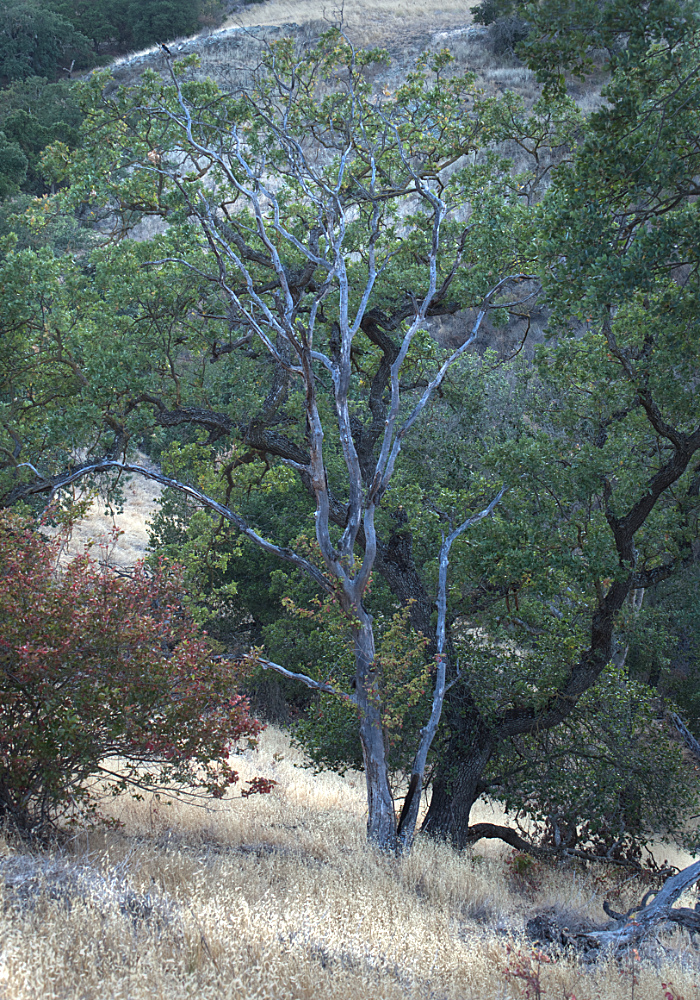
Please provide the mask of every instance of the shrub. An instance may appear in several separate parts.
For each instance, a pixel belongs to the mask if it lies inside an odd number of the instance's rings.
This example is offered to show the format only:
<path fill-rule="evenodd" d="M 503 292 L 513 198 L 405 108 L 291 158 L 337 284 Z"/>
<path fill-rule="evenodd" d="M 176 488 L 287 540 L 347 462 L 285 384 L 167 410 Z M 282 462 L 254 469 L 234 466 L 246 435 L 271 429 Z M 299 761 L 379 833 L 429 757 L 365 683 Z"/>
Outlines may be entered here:
<path fill-rule="evenodd" d="M 484 0 L 470 9 L 476 23 L 490 26 L 490 39 L 493 50 L 496 55 L 502 55 L 506 53 L 514 53 L 515 47 L 527 37 L 530 27 L 522 15 L 525 0 Z"/>
<path fill-rule="evenodd" d="M 183 606 L 180 570 L 163 564 L 150 569 L 140 564 L 129 577 L 118 576 L 83 554 L 58 572 L 56 546 L 42 537 L 28 519 L 0 512 L 0 814 L 23 834 L 46 836 L 63 816 L 75 821 L 96 815 L 99 796 L 107 790 L 171 788 L 220 796 L 238 779 L 229 757 L 237 741 L 254 739 L 261 726 L 249 716 L 247 701 L 232 690 L 237 680 L 227 662 L 213 658 L 205 636 L 201 635 Z M 268 791 L 271 783 L 255 778 L 250 791 Z"/>

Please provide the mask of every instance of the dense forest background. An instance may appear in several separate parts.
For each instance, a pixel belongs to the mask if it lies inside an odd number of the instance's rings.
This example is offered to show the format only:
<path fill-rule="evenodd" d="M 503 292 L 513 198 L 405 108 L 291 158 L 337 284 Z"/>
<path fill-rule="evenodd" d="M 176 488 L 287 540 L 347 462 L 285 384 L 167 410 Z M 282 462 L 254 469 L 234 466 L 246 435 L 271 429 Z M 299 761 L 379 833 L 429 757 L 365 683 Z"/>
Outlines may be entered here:
<path fill-rule="evenodd" d="M 41 152 L 51 142 L 61 141 L 71 146 L 75 144 L 81 118 L 77 101 L 71 94 L 70 79 L 96 65 L 108 63 L 117 56 L 182 36 L 217 27 L 222 23 L 226 11 L 216 0 L 181 0 L 128 3 L 70 2 L 13 2 L 9 0 L 0 9 L 0 79 L 3 101 L 0 113 L 0 194 L 4 197 L 19 190 L 35 195 L 46 193 L 48 189 L 38 169 L 38 159 Z"/>

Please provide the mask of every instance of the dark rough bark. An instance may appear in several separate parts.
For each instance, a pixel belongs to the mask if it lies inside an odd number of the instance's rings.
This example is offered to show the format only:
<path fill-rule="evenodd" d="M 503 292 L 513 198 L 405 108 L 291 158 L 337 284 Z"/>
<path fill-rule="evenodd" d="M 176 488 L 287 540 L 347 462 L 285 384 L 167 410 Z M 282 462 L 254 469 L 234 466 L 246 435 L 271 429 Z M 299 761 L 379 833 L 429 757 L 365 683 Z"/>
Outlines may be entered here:
<path fill-rule="evenodd" d="M 660 497 L 682 477 L 693 457 L 700 449 L 700 426 L 691 434 L 681 433 L 663 421 L 649 392 L 639 390 L 639 400 L 654 430 L 674 445 L 671 457 L 648 481 L 644 490 L 622 518 L 614 515 L 611 502 L 613 487 L 608 480 L 603 480 L 603 501 L 606 519 L 614 540 L 621 573 L 599 598 L 591 616 L 589 642 L 561 686 L 542 709 L 509 710 L 488 727 L 462 686 L 453 687 L 446 700 L 445 715 L 451 735 L 433 778 L 433 796 L 423 829 L 431 835 L 451 840 L 459 848 L 469 842 L 469 813 L 477 797 L 481 776 L 498 743 L 514 736 L 557 726 L 571 713 L 580 698 L 596 681 L 613 656 L 615 624 L 625 602 L 639 590 L 669 575 L 683 562 L 681 558 L 650 571 L 636 568 L 635 534 L 645 523 Z"/>
<path fill-rule="evenodd" d="M 433 777 L 431 802 L 422 827 L 422 831 L 438 839 L 450 840 L 454 846 L 461 849 L 470 842 L 469 820 L 472 806 L 483 790 L 481 783 L 482 776 L 496 745 L 493 735 L 486 727 L 474 708 L 465 714 L 460 726 L 456 726 L 455 707 L 451 704 L 448 723 L 451 730 L 451 736 L 442 752 L 439 763 Z"/>

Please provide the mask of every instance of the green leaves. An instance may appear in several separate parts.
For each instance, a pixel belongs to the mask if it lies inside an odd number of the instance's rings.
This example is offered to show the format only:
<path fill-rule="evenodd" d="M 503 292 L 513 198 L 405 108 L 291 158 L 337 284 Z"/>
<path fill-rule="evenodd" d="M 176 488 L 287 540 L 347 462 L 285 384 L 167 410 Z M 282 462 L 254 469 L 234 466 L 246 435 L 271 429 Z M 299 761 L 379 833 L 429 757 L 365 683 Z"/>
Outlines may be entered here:
<path fill-rule="evenodd" d="M 73 59 L 80 65 L 88 65 L 89 40 L 69 22 L 40 3 L 29 0 L 7 0 L 0 11 L 0 65 L 2 69 L 1 82 L 5 83 L 30 77 L 43 76 L 53 79 L 60 73 L 64 59 L 69 66 Z"/>
<path fill-rule="evenodd" d="M 698 799 L 691 771 L 685 767 L 680 747 L 670 739 L 656 713 L 651 690 L 609 666 L 593 690 L 583 697 L 569 719 L 558 729 L 525 737 L 505 746 L 489 766 L 493 794 L 503 802 L 509 812 L 528 815 L 542 844 L 589 850 L 596 854 L 631 860 L 640 855 L 640 845 L 659 835 L 681 837 L 687 814 Z"/>
<path fill-rule="evenodd" d="M 27 175 L 28 161 L 17 142 L 10 141 L 5 133 L 0 130 L 0 199 L 18 192 Z"/>
<path fill-rule="evenodd" d="M 68 81 L 49 83 L 46 79 L 33 76 L 23 81 L 17 81 L 0 91 L 0 128 L 4 133 L 9 143 L 17 146 L 25 160 L 25 175 L 17 179 L 14 187 L 0 192 L 2 198 L 17 190 L 18 185 L 23 191 L 38 195 L 49 193 L 49 189 L 42 171 L 40 160 L 43 151 L 51 144 L 59 142 L 72 149 L 77 144 L 81 116 L 74 90 Z"/>

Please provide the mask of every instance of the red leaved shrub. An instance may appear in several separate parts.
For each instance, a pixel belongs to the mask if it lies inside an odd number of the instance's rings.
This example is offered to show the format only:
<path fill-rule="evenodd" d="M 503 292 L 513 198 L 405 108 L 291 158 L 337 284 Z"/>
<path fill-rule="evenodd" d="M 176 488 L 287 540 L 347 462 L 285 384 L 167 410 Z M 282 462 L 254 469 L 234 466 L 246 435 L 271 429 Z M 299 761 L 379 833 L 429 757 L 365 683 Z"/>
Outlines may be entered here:
<path fill-rule="evenodd" d="M 0 816 L 24 833 L 43 836 L 63 817 L 84 818 L 95 814 L 98 792 L 123 790 L 130 785 L 140 789 L 179 788 L 221 796 L 238 778 L 229 757 L 237 742 L 255 739 L 261 725 L 250 717 L 247 700 L 234 692 L 239 678 L 230 662 L 213 659 L 206 640 L 182 605 L 182 579 L 177 568 L 137 566 L 130 577 L 119 577 L 84 554 L 57 572 L 57 549 L 38 534 L 30 520 L 0 511 Z M 256 778 L 250 790 L 269 791 L 271 783 Z"/>

